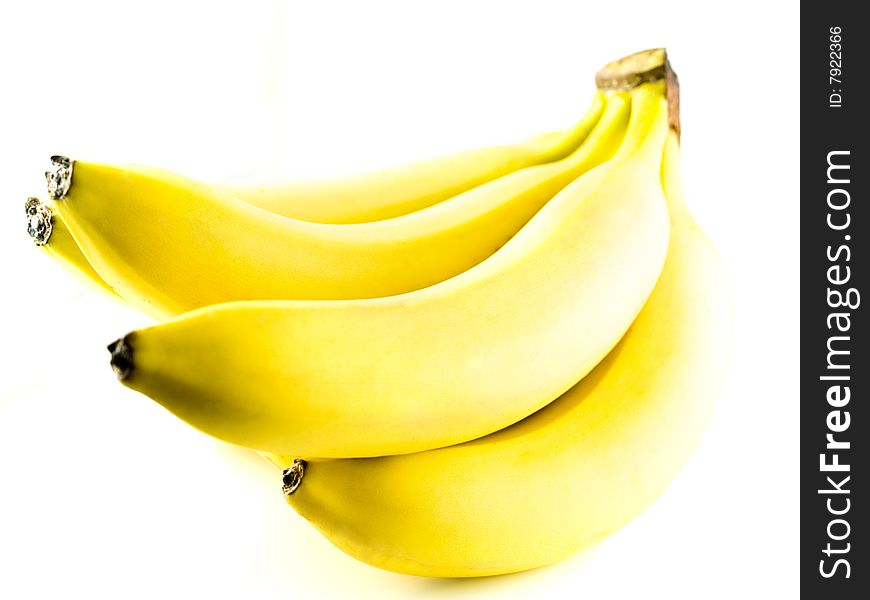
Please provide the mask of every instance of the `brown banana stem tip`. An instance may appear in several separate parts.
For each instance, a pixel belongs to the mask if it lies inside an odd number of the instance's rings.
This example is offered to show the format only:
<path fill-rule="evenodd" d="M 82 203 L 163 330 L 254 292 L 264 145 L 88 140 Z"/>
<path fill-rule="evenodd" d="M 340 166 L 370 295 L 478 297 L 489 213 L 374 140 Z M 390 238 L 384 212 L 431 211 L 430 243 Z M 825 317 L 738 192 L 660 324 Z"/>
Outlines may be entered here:
<path fill-rule="evenodd" d="M 36 197 L 29 197 L 25 203 L 25 211 L 27 222 L 27 231 L 29 236 L 37 246 L 45 245 L 50 239 L 53 227 L 54 218 L 50 208 Z"/>
<path fill-rule="evenodd" d="M 63 199 L 68 192 L 72 181 L 74 161 L 67 157 L 58 155 L 50 156 L 50 164 L 49 169 L 45 171 L 45 177 L 49 196 L 56 201 Z"/>
<path fill-rule="evenodd" d="M 107 347 L 111 355 L 110 362 L 112 368 L 119 380 L 122 381 L 130 375 L 133 369 L 133 351 L 130 342 L 130 334 L 109 344 Z"/>
<path fill-rule="evenodd" d="M 679 85 L 678 78 L 671 66 L 665 48 L 656 48 L 635 53 L 607 64 L 596 75 L 595 79 L 597 87 L 601 90 L 629 90 L 642 84 L 661 80 L 665 80 L 669 117 L 669 124 L 679 137 L 680 131 L 679 100 Z"/>
<path fill-rule="evenodd" d="M 298 458 L 293 461 L 290 467 L 286 468 L 282 473 L 282 493 L 286 496 L 292 495 L 298 488 L 301 484 L 305 473 L 306 461 Z"/>

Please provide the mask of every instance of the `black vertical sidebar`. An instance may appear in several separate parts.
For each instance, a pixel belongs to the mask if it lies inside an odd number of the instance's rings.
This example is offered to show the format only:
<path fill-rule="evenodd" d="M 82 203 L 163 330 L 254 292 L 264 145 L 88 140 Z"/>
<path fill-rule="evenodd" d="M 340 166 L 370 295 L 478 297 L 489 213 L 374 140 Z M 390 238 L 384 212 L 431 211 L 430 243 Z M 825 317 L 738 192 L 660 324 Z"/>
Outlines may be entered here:
<path fill-rule="evenodd" d="M 870 598 L 870 534 L 867 530 L 870 496 L 870 471 L 867 467 L 870 442 L 870 319 L 870 260 L 867 249 L 870 236 L 870 180 L 868 114 L 870 107 L 866 82 L 870 68 L 870 31 L 858 14 L 860 3 L 814 1 L 801 3 L 801 119 L 800 205 L 801 237 L 801 394 L 800 401 L 801 439 L 800 544 L 801 592 L 805 597 L 838 600 Z"/>

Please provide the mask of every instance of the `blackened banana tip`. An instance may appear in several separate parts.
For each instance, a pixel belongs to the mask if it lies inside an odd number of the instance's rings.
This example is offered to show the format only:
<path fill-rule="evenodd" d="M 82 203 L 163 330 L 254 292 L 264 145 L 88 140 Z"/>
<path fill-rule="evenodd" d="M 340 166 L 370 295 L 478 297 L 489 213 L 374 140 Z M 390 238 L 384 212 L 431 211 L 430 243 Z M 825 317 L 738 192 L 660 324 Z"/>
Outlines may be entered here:
<path fill-rule="evenodd" d="M 54 217 L 49 207 L 38 199 L 39 198 L 31 197 L 26 200 L 25 206 L 26 222 L 28 235 L 37 246 L 45 245 L 49 241 L 53 229 Z"/>
<path fill-rule="evenodd" d="M 112 368 L 119 380 L 123 381 L 129 377 L 133 369 L 133 351 L 129 341 L 130 336 L 128 335 L 112 342 L 107 347 L 111 355 L 110 362 Z"/>
<path fill-rule="evenodd" d="M 45 177 L 49 196 L 56 201 L 63 199 L 69 191 L 72 181 L 74 161 L 68 157 L 57 155 L 50 156 L 50 164 L 49 169 L 45 171 Z"/>
<path fill-rule="evenodd" d="M 305 473 L 306 461 L 296 458 L 291 465 L 282 472 L 282 491 L 285 497 L 289 497 L 290 495 L 294 494 L 301 484 Z"/>

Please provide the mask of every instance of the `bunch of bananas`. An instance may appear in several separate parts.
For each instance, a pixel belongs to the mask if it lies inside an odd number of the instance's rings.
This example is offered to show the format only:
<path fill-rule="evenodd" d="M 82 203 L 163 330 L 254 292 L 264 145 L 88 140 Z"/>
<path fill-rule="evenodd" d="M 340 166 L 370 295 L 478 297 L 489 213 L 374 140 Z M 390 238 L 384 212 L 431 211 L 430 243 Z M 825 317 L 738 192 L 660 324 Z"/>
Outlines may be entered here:
<path fill-rule="evenodd" d="M 36 244 L 92 283 L 155 317 L 159 323 L 130 333 L 109 345 L 112 366 L 123 384 L 149 396 L 186 422 L 218 438 L 258 451 L 282 469 L 282 489 L 289 503 L 343 551 L 372 565 L 403 573 L 450 577 L 491 575 L 523 570 L 557 561 L 629 521 L 660 494 L 690 455 L 711 416 L 728 357 L 730 312 L 723 263 L 688 213 L 679 179 L 678 86 L 663 49 L 640 52 L 609 64 L 597 74 L 598 90 L 586 115 L 570 130 L 539 136 L 512 146 L 487 148 L 336 181 L 239 185 L 206 184 L 151 167 L 96 164 L 54 156 L 46 176 L 51 204 L 32 197 L 26 204 L 28 231 Z"/>

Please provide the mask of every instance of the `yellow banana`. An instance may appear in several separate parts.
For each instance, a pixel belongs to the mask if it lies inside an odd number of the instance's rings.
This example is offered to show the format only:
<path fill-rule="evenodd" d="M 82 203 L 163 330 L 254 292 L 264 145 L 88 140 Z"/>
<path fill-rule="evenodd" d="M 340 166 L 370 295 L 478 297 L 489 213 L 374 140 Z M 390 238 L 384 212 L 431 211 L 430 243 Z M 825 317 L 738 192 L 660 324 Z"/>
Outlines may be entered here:
<path fill-rule="evenodd" d="M 595 129 L 589 142 L 563 161 L 524 169 L 417 212 L 387 220 L 353 225 L 328 225 L 304 222 L 275 215 L 172 173 L 141 167 L 110 167 L 55 157 L 53 170 L 47 173 L 56 210 L 62 215 L 91 265 L 116 292 L 133 303 L 151 303 L 152 311 L 170 315 L 218 302 L 252 299 L 334 299 L 378 297 L 415 290 L 449 278 L 486 258 L 512 236 L 548 199 L 579 173 L 608 158 L 618 143 L 622 118 L 618 95 L 613 95 L 608 119 Z"/>
<path fill-rule="evenodd" d="M 78 162 L 56 157 L 49 179 L 56 210 L 63 216 L 89 263 L 114 290 L 134 304 L 150 303 L 150 311 L 171 315 L 218 302 L 251 299 L 341 299 L 378 297 L 420 289 L 462 272 L 490 255 L 517 231 L 549 198 L 584 171 L 608 158 L 619 144 L 626 112 L 619 94 L 611 94 L 608 111 L 585 145 L 563 161 L 522 169 L 429 208 L 388 220 L 352 225 L 329 225 L 309 223 L 275 215 L 177 175 L 144 167 L 116 167 Z"/>
<path fill-rule="evenodd" d="M 574 152 L 584 140 L 603 109 L 603 97 L 599 92 L 584 117 L 570 130 L 539 135 L 514 145 L 483 148 L 411 163 L 367 173 L 327 180 L 289 182 L 285 181 L 267 181 L 259 183 L 224 181 L 212 185 L 230 194 L 272 212 L 301 220 L 321 223 L 344 224 L 368 222 L 397 217 L 435 204 L 522 168 L 559 160 Z"/>
<path fill-rule="evenodd" d="M 112 363 L 124 384 L 149 396 L 187 422 L 219 438 L 260 450 L 318 457 L 370 456 L 414 452 L 473 439 L 514 423 L 550 402 L 585 375 L 619 340 L 652 290 L 665 258 L 668 240 L 668 217 L 658 172 L 668 125 L 663 81 L 632 89 L 630 125 L 616 156 L 564 188 L 494 255 L 460 275 L 423 290 L 386 298 L 340 301 L 261 301 L 228 303 L 198 310 L 154 327 L 138 330 L 111 345 Z"/>
<path fill-rule="evenodd" d="M 649 300 L 619 345 L 585 378 L 552 404 L 517 424 L 480 439 L 455 446 L 402 456 L 324 461 L 296 462 L 284 474 L 288 502 L 338 547 L 358 559 L 384 569 L 416 575 L 454 577 L 494 575 L 528 569 L 558 561 L 630 521 L 664 490 L 691 454 L 706 426 L 716 403 L 728 358 L 731 315 L 728 288 L 721 258 L 687 213 L 679 177 L 678 140 L 673 134 L 667 144 L 663 177 L 672 220 L 670 251 L 660 279 Z M 290 464 L 285 457 L 272 457 L 278 465 Z"/>
<path fill-rule="evenodd" d="M 311 182 L 282 182 L 274 184 L 237 182 L 213 183 L 214 187 L 267 210 L 302 220 L 327 223 L 349 223 L 370 221 L 406 214 L 399 209 L 405 206 L 411 212 L 447 199 L 451 190 L 459 193 L 471 188 L 474 182 L 481 184 L 531 164 L 560 160 L 581 145 L 600 118 L 604 105 L 604 93 L 598 92 L 584 117 L 573 129 L 566 132 L 541 134 L 515 146 L 487 148 L 395 167 L 378 172 L 350 176 L 342 179 Z M 117 298 L 116 294 L 92 267 L 59 217 L 48 207 L 38 209 L 59 222 L 52 240 L 50 222 L 48 230 L 27 227 L 34 242 L 70 270 L 78 278 L 82 278 Z"/>

